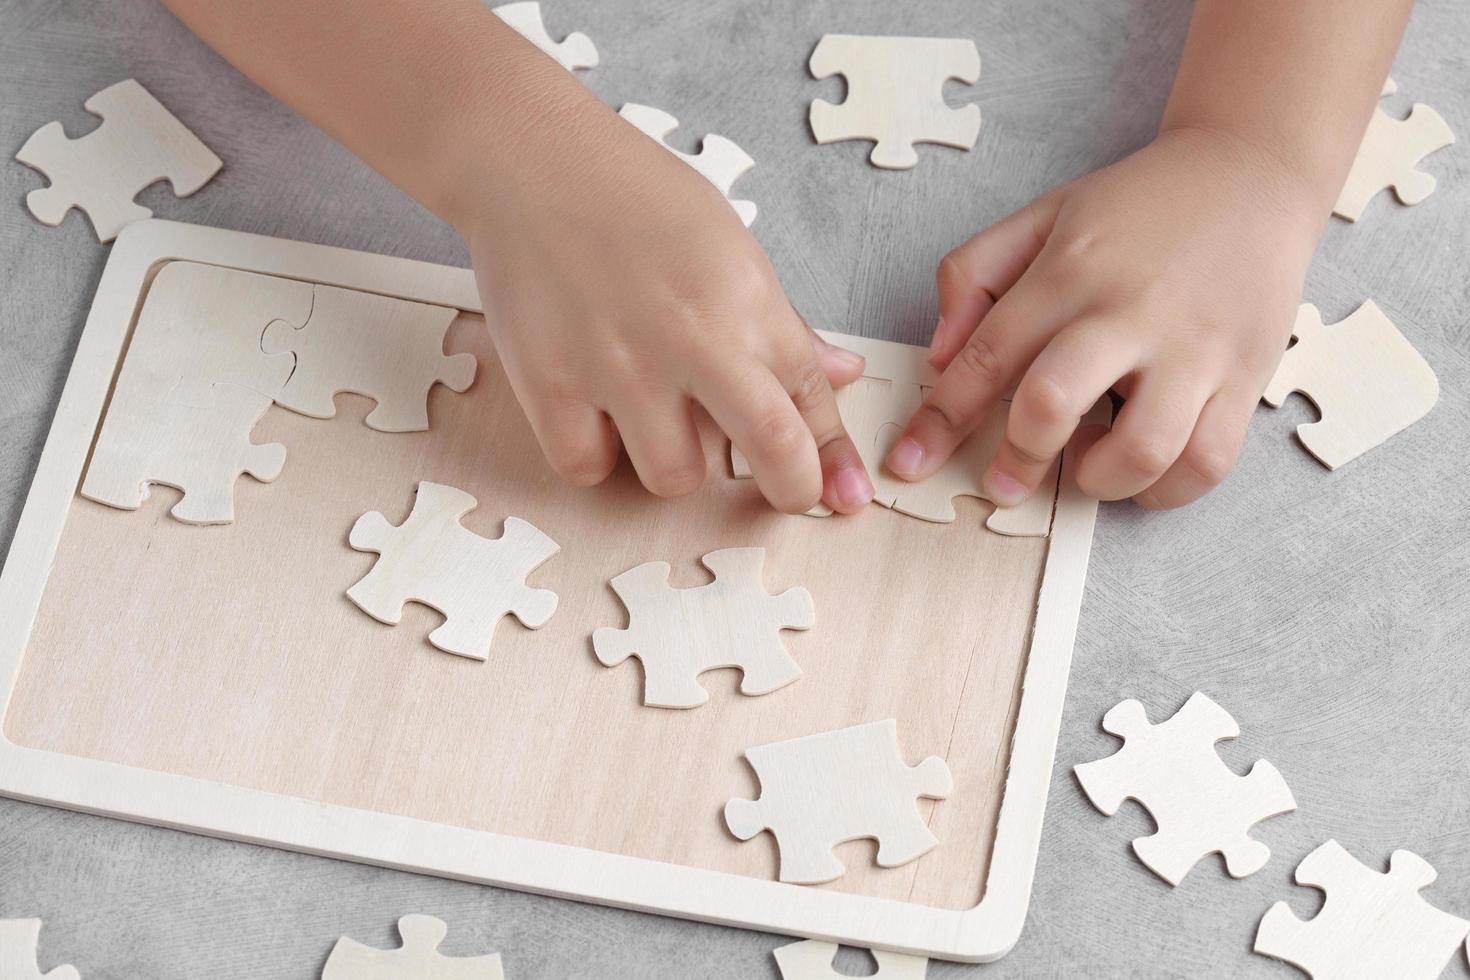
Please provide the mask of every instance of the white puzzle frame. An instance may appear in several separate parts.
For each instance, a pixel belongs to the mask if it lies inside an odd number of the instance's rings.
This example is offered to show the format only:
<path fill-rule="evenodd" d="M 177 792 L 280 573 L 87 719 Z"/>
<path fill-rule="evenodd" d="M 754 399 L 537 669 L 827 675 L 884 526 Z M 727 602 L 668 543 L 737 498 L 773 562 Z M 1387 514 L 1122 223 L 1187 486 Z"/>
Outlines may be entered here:
<path fill-rule="evenodd" d="M 1029 902 L 1097 507 L 1076 488 L 1073 461 L 1064 457 L 1059 495 L 1041 581 L 993 848 L 981 902 L 971 909 L 953 910 L 785 883 L 368 811 L 16 745 L 6 739 L 0 710 L 0 795 L 180 830 L 524 891 L 833 942 L 968 962 L 994 961 L 1010 950 L 1020 936 Z M 8 709 L 51 566 L 121 359 L 151 276 L 168 260 L 185 260 L 355 289 L 482 313 L 471 270 L 151 218 L 131 225 L 116 239 L 89 312 L 0 580 L 0 708 Z M 890 358 L 898 345 L 840 334 L 829 337 L 874 359 Z"/>

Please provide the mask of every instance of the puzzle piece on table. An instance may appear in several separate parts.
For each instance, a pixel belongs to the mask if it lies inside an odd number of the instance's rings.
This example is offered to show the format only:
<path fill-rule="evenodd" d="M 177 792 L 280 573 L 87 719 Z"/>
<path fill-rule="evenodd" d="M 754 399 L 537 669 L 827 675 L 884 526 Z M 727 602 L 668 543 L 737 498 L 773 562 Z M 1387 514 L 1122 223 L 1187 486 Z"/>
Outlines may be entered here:
<path fill-rule="evenodd" d="M 1260 922 L 1254 944 L 1256 952 L 1291 963 L 1318 980 L 1393 977 L 1402 980 L 1435 980 L 1465 939 L 1470 923 L 1440 910 L 1426 902 L 1419 892 L 1437 879 L 1435 870 L 1424 859 L 1404 849 L 1393 852 L 1386 875 L 1357 862 L 1336 840 L 1329 840 L 1307 855 L 1296 869 L 1296 882 L 1321 889 L 1326 896 L 1322 909 L 1309 921 L 1300 920 L 1285 902 L 1275 902 Z"/>
<path fill-rule="evenodd" d="M 26 919 L 0 920 L 0 980 L 80 980 L 80 974 L 74 966 L 68 965 L 57 966 L 45 973 L 40 972 L 37 959 L 38 942 L 42 921 L 36 918 Z"/>
<path fill-rule="evenodd" d="M 1334 213 L 1351 221 L 1357 221 L 1373 196 L 1390 187 L 1403 205 L 1413 205 L 1422 202 L 1436 187 L 1434 176 L 1418 168 L 1418 164 L 1427 156 L 1454 143 L 1455 136 L 1439 113 L 1427 105 L 1415 102 L 1407 118 L 1400 120 L 1389 116 L 1380 106 L 1375 108 L 1344 185 L 1334 206 Z M 1381 95 L 1388 96 L 1397 91 L 1393 79 L 1387 79 Z"/>
<path fill-rule="evenodd" d="M 1102 728 L 1126 741 L 1113 756 L 1075 766 L 1074 773 L 1090 801 L 1107 816 L 1115 814 L 1125 799 L 1135 799 L 1149 811 L 1159 828 L 1154 835 L 1133 840 L 1133 849 L 1142 862 L 1171 885 L 1177 885 L 1199 860 L 1213 851 L 1223 854 L 1229 874 L 1239 879 L 1260 870 L 1269 861 L 1270 849 L 1248 835 L 1253 826 L 1266 818 L 1296 809 L 1294 798 L 1275 766 L 1262 759 L 1245 776 L 1239 776 L 1227 767 L 1213 748 L 1218 741 L 1239 737 L 1239 728 L 1231 715 L 1202 693 L 1196 691 L 1173 717 L 1156 725 L 1150 723 L 1140 702 L 1128 699 L 1106 712 Z"/>
<path fill-rule="evenodd" d="M 838 949 L 837 944 L 812 940 L 806 940 L 776 948 L 773 953 L 783 980 L 838 980 L 847 975 L 838 973 L 832 966 Z M 878 970 L 869 976 L 876 980 L 925 980 L 928 963 L 927 958 L 873 949 L 871 953 Z"/>
<path fill-rule="evenodd" d="M 424 481 L 419 483 L 412 511 L 402 525 L 390 525 L 380 512 L 370 512 L 358 518 L 348 537 L 351 548 L 381 555 L 370 572 L 347 591 L 348 597 L 366 613 L 384 624 L 397 625 L 404 603 L 415 600 L 445 615 L 445 622 L 429 634 L 429 641 L 439 650 L 482 661 L 487 660 L 497 622 L 510 612 L 530 630 L 544 626 L 557 608 L 556 593 L 526 586 L 528 575 L 560 550 L 557 544 L 530 523 L 507 516 L 501 538 L 487 539 L 464 528 L 458 520 L 478 505 L 473 495 L 453 487 Z"/>
<path fill-rule="evenodd" d="M 168 396 L 135 412 L 117 404 L 110 409 L 100 432 L 80 492 L 86 498 L 120 509 L 137 510 L 149 496 L 148 484 L 165 484 L 184 493 L 169 513 L 186 524 L 219 524 L 234 521 L 234 484 L 243 473 L 268 483 L 280 474 L 287 454 L 284 445 L 251 443 L 250 431 L 271 406 L 270 396 L 236 385 L 215 385 L 209 406 L 190 405 Z"/>
<path fill-rule="evenodd" d="M 447 927 L 442 920 L 429 915 L 411 914 L 398 919 L 398 930 L 402 940 L 401 948 L 384 950 L 364 945 L 344 936 L 337 941 L 323 969 L 320 980 L 505 980 L 499 953 L 470 957 L 448 957 L 437 950 L 447 933 Z"/>
<path fill-rule="evenodd" d="M 727 826 L 738 839 L 747 840 L 766 829 L 775 835 L 779 851 L 779 880 L 814 885 L 842 876 L 845 867 L 831 852 L 838 843 L 867 837 L 878 841 L 877 864 L 885 868 L 906 864 L 928 852 L 939 843 L 917 811 L 916 798 L 943 799 L 953 791 L 952 777 L 944 760 L 933 755 L 911 768 L 898 752 L 896 721 L 891 719 L 749 748 L 745 754 L 761 783 L 761 795 L 757 800 L 731 799 L 724 808 Z"/>
<path fill-rule="evenodd" d="M 539 2 L 530 1 L 505 4 L 491 9 L 508 25 L 568 70 L 597 67 L 599 60 L 599 55 L 591 39 L 585 33 L 573 32 L 560 42 L 553 41 L 544 24 Z"/>
<path fill-rule="evenodd" d="M 658 561 L 645 563 L 616 576 L 610 583 L 630 614 L 627 629 L 600 627 L 593 632 L 594 653 L 604 666 L 614 667 L 634 655 L 644 664 L 644 705 L 671 708 L 693 708 L 708 701 L 708 694 L 696 678 L 706 670 L 736 666 L 743 671 L 740 693 L 753 697 L 769 693 L 795 681 L 802 672 L 783 646 L 778 633 L 784 629 L 806 630 L 814 624 L 814 606 L 809 592 L 796 586 L 776 596 L 767 593 L 763 584 L 764 548 L 725 548 L 705 555 L 702 561 L 715 580 L 695 588 L 677 589 L 668 586 L 669 563 Z"/>
<path fill-rule="evenodd" d="M 1319 311 L 1312 304 L 1301 305 L 1292 332 L 1298 342 L 1287 350 L 1262 397 L 1267 404 L 1278 408 L 1291 392 L 1300 392 L 1316 405 L 1322 416 L 1321 421 L 1301 424 L 1296 431 L 1300 440 L 1313 456 L 1332 470 L 1345 464 L 1421 419 L 1436 404 L 1440 387 L 1430 366 L 1371 299 L 1344 319 L 1329 326 L 1324 325 Z"/>
<path fill-rule="evenodd" d="M 823 36 L 810 58 L 809 69 L 816 80 L 842 73 L 848 84 L 847 98 L 839 106 L 820 99 L 811 104 L 809 118 L 814 137 L 819 144 L 855 139 L 872 140 L 876 143 L 869 157 L 872 164 L 885 169 L 909 169 L 919 162 L 914 143 L 936 143 L 967 150 L 973 149 L 981 124 L 981 110 L 974 103 L 953 109 L 944 102 L 944 83 L 951 78 L 974 84 L 980 76 L 980 58 L 973 40 L 928 38 L 837 35 Z"/>
<path fill-rule="evenodd" d="M 704 137 L 699 154 L 688 154 L 671 147 L 664 138 L 679 126 L 676 118 L 664 111 L 645 105 L 627 103 L 619 110 L 619 115 L 701 174 L 725 196 L 745 226 L 750 227 L 757 214 L 757 206 L 751 201 L 730 199 L 730 192 L 735 181 L 754 166 L 754 160 L 735 143 L 722 136 L 711 134 Z"/>
<path fill-rule="evenodd" d="M 135 80 L 127 79 L 102 90 L 85 101 L 84 108 L 104 121 L 85 136 L 69 140 L 59 122 L 51 122 L 36 130 L 16 154 L 16 159 L 48 176 L 51 185 L 28 192 L 25 202 L 33 215 L 45 225 L 59 225 L 70 208 L 77 207 L 86 212 L 101 243 L 110 241 L 128 224 L 151 216 L 152 211 L 132 201 L 143 188 L 161 179 L 168 179 L 176 196 L 185 197 L 200 189 L 222 166 L 221 160 Z"/>
<path fill-rule="evenodd" d="M 295 369 L 276 394 L 275 401 L 287 409 L 314 418 L 335 417 L 334 395 L 348 391 L 374 399 L 378 404 L 365 420 L 369 427 L 386 432 L 425 431 L 429 426 L 427 400 L 430 389 L 438 382 L 459 393 L 468 389 L 476 376 L 477 361 L 472 353 L 443 354 L 445 334 L 458 312 L 453 309 L 398 299 L 361 291 L 317 285 L 309 317 L 302 328 L 281 320 L 268 325 L 258 343 L 267 354 L 295 354 Z"/>

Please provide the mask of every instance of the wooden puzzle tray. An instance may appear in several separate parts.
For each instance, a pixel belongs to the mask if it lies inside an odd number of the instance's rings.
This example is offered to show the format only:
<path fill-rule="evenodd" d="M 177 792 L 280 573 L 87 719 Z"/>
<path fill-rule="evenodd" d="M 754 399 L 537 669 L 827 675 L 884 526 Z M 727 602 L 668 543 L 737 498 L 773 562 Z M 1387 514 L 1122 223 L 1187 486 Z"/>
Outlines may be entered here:
<path fill-rule="evenodd" d="M 774 513 L 751 481 L 730 478 L 725 440 L 705 428 L 712 477 L 699 493 L 665 501 L 644 492 L 626 463 L 602 487 L 566 486 L 548 468 L 500 370 L 470 271 L 163 221 L 145 221 L 119 236 L 104 272 L 0 581 L 0 793 L 33 801 L 364 862 L 702 920 L 961 960 L 996 959 L 1018 939 L 1029 897 L 1096 508 L 1077 491 L 1065 458 L 1049 537 L 1002 537 L 983 526 L 991 504 L 961 498 L 955 523 L 931 524 L 876 506 L 857 516 L 823 519 Z M 476 356 L 479 376 L 465 393 L 433 388 L 428 432 L 382 433 L 363 424 L 370 400 L 342 395 L 335 419 L 314 419 L 272 407 L 253 432 L 255 442 L 283 442 L 289 457 L 274 483 L 237 482 L 234 523 L 195 528 L 166 516 L 179 494 L 159 486 L 137 512 L 106 507 L 76 493 L 153 276 L 175 259 L 457 308 L 444 348 Z M 940 755 L 955 776 L 949 799 L 918 803 L 940 846 L 899 868 L 876 867 L 872 840 L 837 846 L 846 874 L 822 886 L 779 883 L 772 835 L 737 841 L 720 817 L 727 799 L 757 797 L 761 787 L 742 753 L 755 745 L 891 717 L 905 762 Z M 780 635 L 803 672 L 799 681 L 759 698 L 740 695 L 736 670 L 702 674 L 709 702 L 690 711 L 644 707 L 639 663 L 602 667 L 590 648 L 593 628 L 628 622 L 608 580 L 643 561 L 668 560 L 675 587 L 707 582 L 700 555 L 734 546 L 765 546 L 768 591 L 804 586 L 815 600 L 816 628 Z M 401 522 L 420 479 L 454 485 L 479 499 L 465 527 L 493 538 L 512 514 L 548 532 L 562 548 L 528 580 L 561 596 L 559 609 L 542 630 L 502 621 L 488 662 L 444 654 L 424 639 L 442 617 L 410 604 L 396 628 L 366 617 L 344 594 L 375 562 L 346 543 L 355 518 L 373 509 Z M 918 357 L 914 348 L 842 337 L 870 357 Z"/>

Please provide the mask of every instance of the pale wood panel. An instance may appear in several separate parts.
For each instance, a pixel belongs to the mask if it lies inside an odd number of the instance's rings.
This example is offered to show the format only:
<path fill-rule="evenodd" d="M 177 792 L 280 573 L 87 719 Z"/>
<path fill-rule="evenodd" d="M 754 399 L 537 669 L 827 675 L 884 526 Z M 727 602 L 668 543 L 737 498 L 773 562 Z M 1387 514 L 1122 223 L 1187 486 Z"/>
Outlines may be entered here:
<path fill-rule="evenodd" d="M 478 354 L 481 374 L 467 395 L 434 390 L 429 433 L 383 434 L 361 424 L 370 402 L 344 395 L 335 420 L 311 420 L 273 407 L 254 439 L 286 443 L 290 455 L 276 483 L 239 482 L 235 525 L 188 527 L 165 516 L 176 495 L 161 486 L 141 511 L 130 513 L 75 499 L 5 722 L 5 735 L 19 744 L 393 814 L 768 878 L 775 876 L 775 846 L 768 834 L 742 844 L 728 834 L 719 815 L 726 799 L 759 792 L 741 753 L 746 746 L 887 717 L 897 717 L 904 758 L 944 755 L 956 777 L 956 794 L 942 803 L 923 802 L 942 844 L 916 863 L 889 871 L 872 866 L 870 841 L 840 846 L 848 873 L 827 887 L 951 907 L 974 906 L 986 871 L 1046 540 L 997 536 L 980 525 L 990 505 L 961 499 L 959 522 L 937 526 L 874 507 L 859 517 L 823 520 L 778 515 L 763 504 L 753 483 L 725 477 L 725 445 L 709 439 L 714 476 L 703 492 L 664 502 L 644 493 L 627 467 L 599 489 L 568 488 L 546 466 L 503 378 L 480 319 L 465 315 L 451 328 L 448 347 Z M 816 628 L 782 634 L 805 676 L 760 699 L 738 695 L 734 670 L 704 674 L 712 701 L 690 712 L 641 707 L 638 663 L 604 669 L 591 654 L 591 630 L 626 622 L 607 580 L 643 560 L 670 560 L 676 586 L 705 582 L 698 557 L 714 548 L 765 546 L 770 591 L 802 584 L 816 599 Z M 503 620 L 488 664 L 441 653 L 426 642 L 438 614 L 411 604 L 396 629 L 370 620 L 343 595 L 376 559 L 347 547 L 346 533 L 360 513 L 378 508 L 396 523 L 407 515 L 420 478 L 465 488 L 481 500 L 465 526 L 495 536 L 507 513 L 529 520 L 561 543 L 562 551 L 529 579 L 560 594 L 561 608 L 539 632 Z"/>

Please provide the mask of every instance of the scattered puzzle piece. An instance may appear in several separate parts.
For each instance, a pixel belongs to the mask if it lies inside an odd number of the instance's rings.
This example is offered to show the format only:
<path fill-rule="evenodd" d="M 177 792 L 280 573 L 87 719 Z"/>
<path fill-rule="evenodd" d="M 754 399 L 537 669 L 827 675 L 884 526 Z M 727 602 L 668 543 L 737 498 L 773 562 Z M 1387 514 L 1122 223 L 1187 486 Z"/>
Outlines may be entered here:
<path fill-rule="evenodd" d="M 467 390 L 475 378 L 477 362 L 471 353 L 443 354 L 445 334 L 457 314 L 456 310 L 352 290 L 317 284 L 309 318 L 300 329 L 281 319 L 269 325 L 256 343 L 268 354 L 295 353 L 295 369 L 274 396 L 278 405 L 313 418 L 332 418 L 335 414 L 334 395 L 347 391 L 374 399 L 378 405 L 364 420 L 369 427 L 389 433 L 428 430 L 427 396 L 437 382 L 459 393 Z"/>
<path fill-rule="evenodd" d="M 1308 451 L 1330 469 L 1338 468 L 1385 441 L 1426 415 L 1438 400 L 1439 384 L 1431 367 L 1371 299 L 1341 321 L 1326 327 L 1315 305 L 1301 305 L 1292 331 L 1298 342 L 1286 351 L 1262 397 L 1270 406 L 1279 407 L 1291 392 L 1301 392 L 1318 407 L 1322 420 L 1300 425 L 1296 433 Z"/>
<path fill-rule="evenodd" d="M 412 512 L 400 526 L 391 525 L 379 511 L 362 515 L 350 530 L 349 543 L 355 550 L 376 552 L 381 556 L 368 574 L 348 590 L 347 596 L 370 616 L 388 625 L 398 624 L 404 603 L 415 600 L 444 614 L 445 620 L 428 638 L 439 650 L 482 661 L 488 659 L 496 623 L 509 612 L 530 630 L 543 626 L 557 609 L 556 593 L 526 586 L 525 577 L 560 550 L 557 544 L 534 526 L 513 516 L 505 518 L 503 536 L 489 540 L 465 529 L 458 520 L 478 505 L 475 497 L 454 487 L 420 481 Z"/>
<path fill-rule="evenodd" d="M 397 920 L 402 945 L 399 949 L 384 950 L 364 945 L 344 936 L 337 941 L 323 969 L 320 980 L 505 980 L 499 953 L 470 957 L 448 957 L 437 950 L 447 933 L 447 925 L 436 917 L 412 913 Z"/>
<path fill-rule="evenodd" d="M 1204 694 L 1197 691 L 1171 719 L 1156 725 L 1149 723 L 1142 705 L 1136 700 L 1123 701 L 1105 714 L 1103 729 L 1126 740 L 1123 748 L 1110 757 L 1076 766 L 1075 775 L 1091 802 L 1106 815 L 1114 815 L 1125 799 L 1135 799 L 1148 809 L 1159 828 L 1154 835 L 1133 840 L 1134 851 L 1145 865 L 1172 885 L 1177 885 L 1198 861 L 1211 852 L 1220 852 L 1232 877 L 1242 878 L 1262 868 L 1269 861 L 1270 849 L 1248 835 L 1253 825 L 1269 817 L 1295 810 L 1295 800 L 1275 767 L 1261 759 L 1245 777 L 1236 775 L 1220 758 L 1213 747 L 1217 741 L 1238 737 L 1240 731 L 1232 716 Z"/>
<path fill-rule="evenodd" d="M 0 920 L 0 980 L 80 980 L 80 974 L 74 966 L 67 965 L 58 966 L 45 973 L 40 972 L 37 957 L 38 938 L 43 921 L 36 918 L 26 919 Z"/>
<path fill-rule="evenodd" d="M 629 612 L 629 628 L 598 627 L 593 634 L 594 651 L 601 664 L 612 668 L 634 655 L 642 662 L 645 676 L 644 705 L 690 709 L 706 702 L 709 695 L 696 679 L 702 671 L 737 666 L 743 671 L 740 693 L 753 696 L 769 693 L 795 681 L 802 672 L 783 647 L 778 634 L 783 629 L 807 630 L 815 623 L 812 598 L 806 590 L 795 586 L 776 596 L 766 593 L 762 580 L 764 548 L 731 548 L 711 552 L 701 560 L 714 576 L 713 582 L 693 588 L 675 589 L 668 586 L 669 563 L 659 561 L 642 564 L 613 578 L 611 585 Z"/>
<path fill-rule="evenodd" d="M 1373 196 L 1390 187 L 1402 204 L 1411 205 L 1420 203 L 1435 189 L 1436 181 L 1432 175 L 1418 168 L 1419 162 L 1429 155 L 1454 143 L 1454 134 L 1440 114 L 1427 105 L 1415 103 L 1406 119 L 1399 120 L 1390 116 L 1380 107 L 1375 108 L 1344 185 L 1334 206 L 1334 213 L 1351 221 L 1357 221 Z M 1381 95 L 1388 96 L 1397 91 L 1393 79 L 1387 79 Z"/>
<path fill-rule="evenodd" d="M 516 2 L 494 7 L 492 11 L 511 27 L 568 70 L 597 67 L 599 56 L 594 44 L 585 33 L 573 32 L 560 42 L 553 41 L 544 25 L 539 2 Z"/>
<path fill-rule="evenodd" d="M 833 961 L 838 949 L 837 944 L 812 940 L 806 940 L 776 948 L 773 952 L 783 980 L 841 980 L 845 975 L 837 972 L 833 967 Z M 871 953 L 877 965 L 877 972 L 868 975 L 875 980 L 924 980 L 929 960 L 925 958 L 872 949 Z"/>
<path fill-rule="evenodd" d="M 1392 853 L 1387 875 L 1362 865 L 1334 840 L 1329 840 L 1310 853 L 1298 866 L 1295 877 L 1299 884 L 1317 887 L 1327 894 L 1322 910 L 1308 922 L 1299 919 L 1285 902 L 1276 902 L 1260 921 L 1254 945 L 1256 952 L 1294 964 L 1317 980 L 1369 980 L 1391 977 L 1401 980 L 1435 980 L 1470 931 L 1470 923 L 1431 906 L 1419 893 L 1436 879 L 1435 869 L 1419 856 L 1403 849 Z"/>
<path fill-rule="evenodd" d="M 943 799 L 952 792 L 952 776 L 943 759 L 932 755 L 913 768 L 906 765 L 898 751 L 896 721 L 891 719 L 749 748 L 745 754 L 761 783 L 761 795 L 757 800 L 731 799 L 725 807 L 725 822 L 737 839 L 748 840 L 764 830 L 772 830 L 779 848 L 779 880 L 812 885 L 839 878 L 846 868 L 831 852 L 838 843 L 866 837 L 878 840 L 877 864 L 881 867 L 895 867 L 917 859 L 939 843 L 917 811 L 916 797 Z"/>
<path fill-rule="evenodd" d="M 664 138 L 679 126 L 675 117 L 661 110 L 644 105 L 626 103 L 618 113 L 646 135 L 658 142 L 712 183 L 726 198 L 747 228 L 755 219 L 758 207 L 751 201 L 730 199 L 730 192 L 735 181 L 754 166 L 754 160 L 735 143 L 722 136 L 712 134 L 705 136 L 699 154 L 686 154 L 670 146 Z"/>
<path fill-rule="evenodd" d="M 51 184 L 27 193 L 26 204 L 36 219 L 47 225 L 59 225 L 70 208 L 77 207 L 87 213 L 100 242 L 109 242 L 128 224 L 151 216 L 152 212 L 132 200 L 145 186 L 166 178 L 179 198 L 193 194 L 221 168 L 222 162 L 135 80 L 128 79 L 103 89 L 84 102 L 85 109 L 104 120 L 96 129 L 74 140 L 68 138 L 59 122 L 50 122 L 34 132 L 15 156 L 17 160 L 47 175 Z"/>
<path fill-rule="evenodd" d="M 919 162 L 914 143 L 936 143 L 967 150 L 973 148 L 981 125 L 980 109 L 974 103 L 953 109 L 944 102 L 943 86 L 951 78 L 974 84 L 980 76 L 980 57 L 973 41 L 961 39 L 824 35 L 814 50 L 809 65 L 813 77 L 820 80 L 839 73 L 847 79 L 847 99 L 838 106 L 818 98 L 810 106 L 810 125 L 818 144 L 857 139 L 872 140 L 876 143 L 869 157 L 872 164 L 885 169 L 909 169 Z"/>

